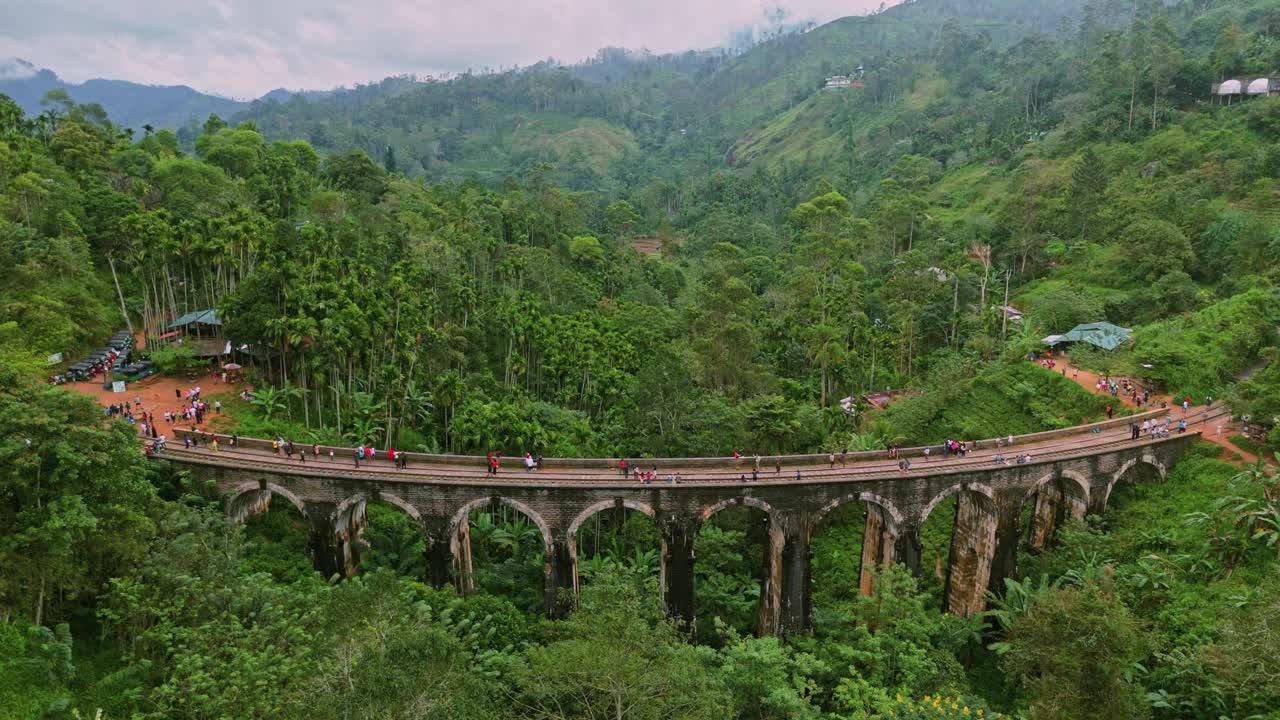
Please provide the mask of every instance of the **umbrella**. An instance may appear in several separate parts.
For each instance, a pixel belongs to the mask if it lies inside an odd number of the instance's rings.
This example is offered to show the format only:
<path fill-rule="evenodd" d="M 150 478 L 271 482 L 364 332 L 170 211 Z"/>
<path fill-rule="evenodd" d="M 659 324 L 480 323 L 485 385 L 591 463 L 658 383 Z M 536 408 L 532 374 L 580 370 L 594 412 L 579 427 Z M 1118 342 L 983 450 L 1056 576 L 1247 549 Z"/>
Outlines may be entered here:
<path fill-rule="evenodd" d="M 239 364 L 235 363 L 229 363 L 223 366 L 225 370 L 230 371 L 238 371 L 243 367 Z"/>

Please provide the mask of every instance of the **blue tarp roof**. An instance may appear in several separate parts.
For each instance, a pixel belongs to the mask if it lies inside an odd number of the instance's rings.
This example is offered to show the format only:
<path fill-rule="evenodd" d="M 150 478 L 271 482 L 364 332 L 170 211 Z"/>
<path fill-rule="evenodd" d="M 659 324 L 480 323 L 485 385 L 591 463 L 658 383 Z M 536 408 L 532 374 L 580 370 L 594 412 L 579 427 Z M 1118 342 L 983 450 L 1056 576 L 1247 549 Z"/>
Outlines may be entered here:
<path fill-rule="evenodd" d="M 168 331 L 191 324 L 201 324 L 219 326 L 223 325 L 221 321 L 218 317 L 216 310 L 211 309 L 191 312 L 184 314 L 167 326 Z"/>

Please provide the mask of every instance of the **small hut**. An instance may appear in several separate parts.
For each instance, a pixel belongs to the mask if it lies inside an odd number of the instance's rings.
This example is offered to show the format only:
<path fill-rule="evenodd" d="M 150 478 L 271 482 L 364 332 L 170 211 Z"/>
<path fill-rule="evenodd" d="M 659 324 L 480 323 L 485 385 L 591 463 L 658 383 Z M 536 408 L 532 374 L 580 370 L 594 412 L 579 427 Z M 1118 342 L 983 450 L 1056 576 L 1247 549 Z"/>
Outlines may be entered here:
<path fill-rule="evenodd" d="M 180 345 L 190 348 L 196 357 L 205 358 L 217 357 L 228 354 L 229 348 L 223 332 L 222 322 L 214 309 L 186 313 L 168 325 L 165 334 L 160 337 L 173 345 Z"/>

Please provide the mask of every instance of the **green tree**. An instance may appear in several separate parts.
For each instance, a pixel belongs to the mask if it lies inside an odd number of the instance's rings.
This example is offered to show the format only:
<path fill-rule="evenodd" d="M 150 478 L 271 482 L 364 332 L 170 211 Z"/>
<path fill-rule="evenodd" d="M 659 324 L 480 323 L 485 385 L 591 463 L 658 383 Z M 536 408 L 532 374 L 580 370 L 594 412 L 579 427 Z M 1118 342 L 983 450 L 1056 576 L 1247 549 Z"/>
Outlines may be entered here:
<path fill-rule="evenodd" d="M 648 719 L 698 719 L 722 715 L 733 706 L 731 698 L 716 682 L 706 654 L 691 646 L 662 616 L 651 594 L 642 594 L 626 576 L 605 575 L 596 577 L 583 591 L 580 606 L 566 621 L 560 638 L 540 647 L 531 648 L 525 661 L 516 666 L 512 676 L 516 691 L 513 702 L 519 716 L 551 720 L 601 718 Z"/>
<path fill-rule="evenodd" d="M 1131 681 L 1135 664 L 1147 653 L 1147 642 L 1140 627 L 1125 606 L 1096 586 L 1088 585 L 1084 587 L 1059 589 L 1042 598 L 1031 611 L 1015 621 L 1008 631 L 1009 651 L 1003 656 L 1002 665 L 1028 693 L 1029 717 L 1035 720 L 1069 720 L 1073 718 L 1093 718 L 1098 720 L 1142 718 L 1150 713 L 1139 686 Z"/>
<path fill-rule="evenodd" d="M 130 425 L 104 422 L 101 410 L 92 400 L 58 389 L 23 384 L 0 389 L 0 490 L 8 499 L 9 511 L 0 515 L 0 559 L 7 571 L 0 578 L 0 606 L 6 616 L 25 618 L 38 625 L 63 616 L 80 595 L 94 596 L 110 578 L 138 558 L 153 527 L 148 514 L 155 497 Z"/>
<path fill-rule="evenodd" d="M 1126 227 L 1119 240 L 1124 246 L 1127 267 L 1139 278 L 1151 283 L 1169 273 L 1183 272 L 1195 261 L 1195 254 L 1190 242 L 1179 228 L 1167 221 L 1146 218 L 1134 221 Z"/>

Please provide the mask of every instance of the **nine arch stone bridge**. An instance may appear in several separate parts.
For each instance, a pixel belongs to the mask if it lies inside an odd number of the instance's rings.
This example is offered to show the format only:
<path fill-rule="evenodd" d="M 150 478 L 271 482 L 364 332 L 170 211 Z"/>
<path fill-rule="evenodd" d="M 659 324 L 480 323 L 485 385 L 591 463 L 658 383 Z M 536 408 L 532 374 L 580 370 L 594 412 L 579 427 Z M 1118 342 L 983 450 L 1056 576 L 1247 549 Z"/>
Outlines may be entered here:
<path fill-rule="evenodd" d="M 332 448 L 339 460 L 328 461 L 328 447 L 305 465 L 274 454 L 269 441 L 241 439 L 233 449 L 222 435 L 221 449 L 169 447 L 160 456 L 212 480 L 225 495 L 228 515 L 239 520 L 267 508 L 274 495 L 291 502 L 310 524 L 313 562 L 324 575 L 355 572 L 358 562 L 353 544 L 365 525 L 365 504 L 378 501 L 398 507 L 414 519 L 426 538 L 428 580 L 438 588 L 452 582 L 462 593 L 473 589 L 469 513 L 500 502 L 527 516 L 540 532 L 544 548 L 545 601 L 549 615 L 563 614 L 578 592 L 577 530 L 597 513 L 616 507 L 641 512 L 654 520 L 661 535 L 660 584 L 667 613 L 689 624 L 694 621 L 694 543 L 700 528 L 719 511 L 734 506 L 756 507 L 767 515 L 768 533 L 758 632 L 762 634 L 803 632 L 810 628 L 810 537 L 826 515 L 843 504 L 860 501 L 867 507 L 859 591 L 871 594 L 874 569 L 896 561 L 920 572 L 921 528 L 936 506 L 948 497 L 957 497 L 945 593 L 946 610 L 966 617 L 983 609 L 986 590 L 1003 588 L 1003 578 L 1014 575 L 1018 543 L 1041 549 L 1066 519 L 1103 511 L 1117 483 L 1162 479 L 1203 427 L 1223 414 L 1207 407 L 1191 413 L 1192 431 L 1167 438 L 1130 439 L 1130 421 L 1165 415 L 1165 411 L 1015 438 L 1013 447 L 999 447 L 996 440 L 973 442 L 966 458 L 943 458 L 940 447 L 902 450 L 915 463 L 905 471 L 883 452 L 825 455 L 762 457 L 759 480 L 751 480 L 755 458 L 668 459 L 632 461 L 659 471 L 651 485 L 620 477 L 616 459 L 546 459 L 537 472 L 527 472 L 519 459 L 504 459 L 501 474 L 488 476 L 484 458 L 410 454 L 409 467 L 401 470 L 383 458 L 354 465 L 350 448 Z M 1025 463 L 997 461 L 1000 454 L 1031 456 Z M 1028 529 L 1019 524 L 1026 503 L 1034 507 Z"/>

